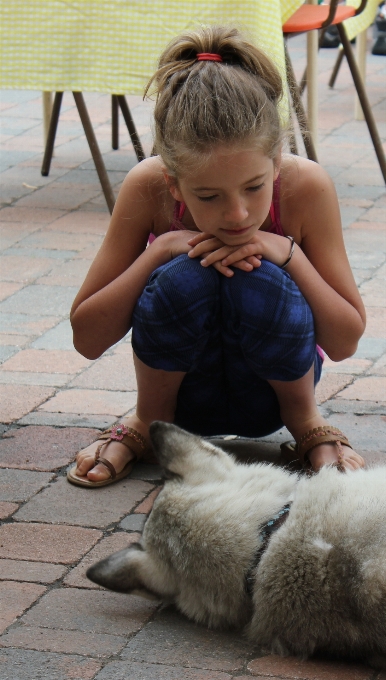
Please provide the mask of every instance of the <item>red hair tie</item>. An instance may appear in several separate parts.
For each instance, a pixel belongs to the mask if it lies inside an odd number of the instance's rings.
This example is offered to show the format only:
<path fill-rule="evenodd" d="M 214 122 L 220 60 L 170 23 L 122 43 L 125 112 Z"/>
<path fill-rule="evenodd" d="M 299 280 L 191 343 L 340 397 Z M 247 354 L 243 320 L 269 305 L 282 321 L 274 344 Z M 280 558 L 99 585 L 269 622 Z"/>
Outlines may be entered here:
<path fill-rule="evenodd" d="M 206 53 L 201 53 L 197 54 L 197 60 L 200 61 L 210 61 L 221 62 L 223 61 L 222 57 L 218 54 Z"/>

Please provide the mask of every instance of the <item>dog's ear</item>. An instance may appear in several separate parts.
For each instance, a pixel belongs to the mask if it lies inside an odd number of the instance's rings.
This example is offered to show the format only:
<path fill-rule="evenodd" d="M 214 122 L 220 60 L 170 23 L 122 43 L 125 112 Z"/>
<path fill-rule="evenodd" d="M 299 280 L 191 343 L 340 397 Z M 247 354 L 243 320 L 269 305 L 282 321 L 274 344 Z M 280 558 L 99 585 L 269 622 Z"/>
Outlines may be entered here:
<path fill-rule="evenodd" d="M 86 574 L 89 579 L 95 583 L 116 592 L 138 594 L 151 599 L 160 599 L 158 595 L 146 588 L 141 577 L 141 559 L 145 554 L 139 542 L 127 548 L 117 552 L 100 561 L 89 568 Z"/>

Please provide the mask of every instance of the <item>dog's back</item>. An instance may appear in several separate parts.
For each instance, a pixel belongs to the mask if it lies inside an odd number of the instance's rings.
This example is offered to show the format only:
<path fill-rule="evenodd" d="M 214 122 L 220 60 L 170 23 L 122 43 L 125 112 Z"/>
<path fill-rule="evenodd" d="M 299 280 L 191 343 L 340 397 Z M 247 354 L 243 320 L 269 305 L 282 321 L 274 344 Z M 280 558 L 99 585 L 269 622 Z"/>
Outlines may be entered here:
<path fill-rule="evenodd" d="M 342 656 L 369 658 L 373 654 L 386 653 L 386 467 L 369 470 L 363 470 L 342 474 L 333 468 L 324 468 L 317 476 L 300 481 L 288 521 L 272 540 L 257 570 L 254 597 L 255 612 L 250 627 L 250 635 L 277 652 L 308 656 L 317 650 L 325 651 Z"/>

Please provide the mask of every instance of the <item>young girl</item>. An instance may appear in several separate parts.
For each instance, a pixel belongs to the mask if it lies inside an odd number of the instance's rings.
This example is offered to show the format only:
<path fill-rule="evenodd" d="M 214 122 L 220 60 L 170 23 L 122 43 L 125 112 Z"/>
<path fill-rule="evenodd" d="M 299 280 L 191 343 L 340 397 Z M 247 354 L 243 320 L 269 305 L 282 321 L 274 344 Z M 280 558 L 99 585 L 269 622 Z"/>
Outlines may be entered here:
<path fill-rule="evenodd" d="M 74 302 L 71 315 L 76 350 L 93 360 L 131 331 L 138 388 L 137 411 L 77 455 L 77 466 L 68 473 L 70 482 L 87 486 L 101 486 L 126 476 L 148 445 L 148 427 L 153 420 L 167 421 L 204 436 L 228 433 L 249 437 L 265 436 L 285 424 L 295 439 L 299 457 L 317 470 L 327 463 L 347 470 L 364 466 L 363 459 L 353 451 L 343 433 L 326 423 L 316 407 L 314 387 L 321 375 L 322 349 L 336 362 L 352 355 L 365 328 L 365 312 L 345 254 L 337 198 L 331 180 L 322 168 L 311 161 L 281 153 L 282 135 L 277 107 L 283 92 L 280 74 L 265 54 L 244 40 L 237 30 L 213 26 L 175 38 L 161 56 L 159 68 L 151 81 L 157 92 L 155 111 L 155 147 L 159 155 L 145 160 L 130 171 L 120 191 L 107 235 Z"/>

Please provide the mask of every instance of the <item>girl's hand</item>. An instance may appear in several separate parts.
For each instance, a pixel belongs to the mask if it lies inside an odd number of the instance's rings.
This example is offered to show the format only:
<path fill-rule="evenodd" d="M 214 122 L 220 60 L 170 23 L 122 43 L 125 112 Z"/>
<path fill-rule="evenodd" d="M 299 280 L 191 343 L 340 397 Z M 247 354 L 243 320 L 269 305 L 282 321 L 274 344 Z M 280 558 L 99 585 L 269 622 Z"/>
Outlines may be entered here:
<path fill-rule="evenodd" d="M 182 254 L 188 254 L 191 250 L 190 242 L 193 236 L 197 234 L 197 232 L 190 230 L 179 230 L 177 231 L 168 232 L 159 236 L 149 247 L 161 248 L 163 253 L 164 253 L 165 263 L 173 259 Z"/>
<path fill-rule="evenodd" d="M 206 234 L 195 235 L 189 242 L 192 247 L 189 253 L 189 257 L 202 257 L 201 264 L 205 266 L 213 265 L 217 270 L 227 276 L 232 276 L 233 272 L 230 266 L 236 267 L 245 271 L 251 271 L 261 265 L 260 260 L 264 258 L 279 266 L 283 264 L 288 257 L 290 246 L 288 238 L 265 232 L 257 232 L 248 242 L 234 246 L 224 244 L 219 238 Z"/>

